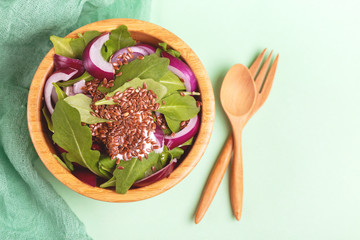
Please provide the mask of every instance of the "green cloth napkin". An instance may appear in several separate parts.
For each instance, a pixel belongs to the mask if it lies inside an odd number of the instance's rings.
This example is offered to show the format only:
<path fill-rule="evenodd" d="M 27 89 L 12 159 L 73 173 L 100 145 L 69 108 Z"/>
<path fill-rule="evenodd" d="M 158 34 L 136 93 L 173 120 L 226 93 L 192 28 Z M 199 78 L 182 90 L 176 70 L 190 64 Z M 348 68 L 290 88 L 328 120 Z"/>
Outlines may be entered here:
<path fill-rule="evenodd" d="M 64 36 L 76 28 L 94 21 L 111 18 L 135 18 L 147 20 L 152 2 L 145 0 L 123 0 L 117 1 L 103 0 L 8 0 L 0 2 L 0 125 L 0 239 L 73 239 L 89 239 L 84 226 L 64 201 L 54 190 L 51 185 L 40 176 L 33 166 L 34 161 L 38 158 L 31 142 L 27 126 L 26 109 L 28 90 L 35 72 L 42 59 L 52 46 L 49 40 L 50 35 Z"/>

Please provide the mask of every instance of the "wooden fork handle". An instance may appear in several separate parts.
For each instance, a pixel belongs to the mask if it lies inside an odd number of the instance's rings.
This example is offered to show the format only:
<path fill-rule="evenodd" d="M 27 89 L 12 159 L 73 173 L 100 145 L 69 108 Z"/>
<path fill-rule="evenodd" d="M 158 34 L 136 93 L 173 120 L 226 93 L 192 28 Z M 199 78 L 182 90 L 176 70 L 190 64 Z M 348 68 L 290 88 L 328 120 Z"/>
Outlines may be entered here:
<path fill-rule="evenodd" d="M 220 155 L 218 158 L 216 163 L 208 179 L 206 186 L 203 191 L 202 197 L 199 204 L 195 217 L 195 224 L 199 223 L 205 214 L 213 199 L 217 191 L 217 190 L 229 164 L 233 148 L 233 139 L 232 134 L 230 134 Z"/>
<path fill-rule="evenodd" d="M 235 130 L 232 132 L 237 134 L 234 134 L 234 152 L 232 166 L 231 170 L 230 187 L 230 195 L 232 207 L 234 215 L 238 221 L 240 220 L 242 211 L 243 195 L 243 169 L 242 154 L 241 135 L 241 131 L 235 131 Z"/>

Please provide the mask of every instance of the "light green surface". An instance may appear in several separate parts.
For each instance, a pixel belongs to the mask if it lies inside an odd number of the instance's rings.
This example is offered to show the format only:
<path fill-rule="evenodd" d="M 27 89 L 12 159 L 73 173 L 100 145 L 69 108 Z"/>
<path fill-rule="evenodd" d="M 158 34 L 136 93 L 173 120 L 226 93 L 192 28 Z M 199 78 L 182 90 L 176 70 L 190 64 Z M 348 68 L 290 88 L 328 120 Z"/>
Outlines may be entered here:
<path fill-rule="evenodd" d="M 176 34 L 191 46 L 203 62 L 213 83 L 217 104 L 215 127 L 210 144 L 204 156 L 188 177 L 169 191 L 154 198 L 134 203 L 104 203 L 84 197 L 68 189 L 48 173 L 40 161 L 37 166 L 83 222 L 90 236 L 96 239 L 249 239 L 360 239 L 360 189 L 360 161 L 357 148 L 360 142 L 360 118 L 359 97 L 360 79 L 359 68 L 360 18 L 358 12 L 360 5 L 358 1 L 214 1 L 167 1 L 153 0 L 151 21 L 166 28 Z M 228 68 L 237 63 L 250 64 L 254 58 L 265 47 L 275 50 L 280 56 L 279 67 L 272 91 L 267 102 L 248 124 L 243 134 L 244 164 L 244 207 L 241 221 L 237 222 L 231 212 L 229 193 L 229 175 L 225 177 L 216 196 L 205 217 L 199 225 L 194 224 L 193 215 L 204 184 L 229 131 L 229 126 L 221 109 L 218 100 L 221 81 Z"/>

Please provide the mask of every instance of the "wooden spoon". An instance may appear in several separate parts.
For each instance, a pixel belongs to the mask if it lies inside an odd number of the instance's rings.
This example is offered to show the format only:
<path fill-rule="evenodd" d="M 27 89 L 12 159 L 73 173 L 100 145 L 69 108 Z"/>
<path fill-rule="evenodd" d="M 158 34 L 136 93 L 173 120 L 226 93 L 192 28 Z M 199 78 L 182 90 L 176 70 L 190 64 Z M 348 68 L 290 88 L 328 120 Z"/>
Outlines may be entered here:
<path fill-rule="evenodd" d="M 248 119 L 248 114 L 252 109 L 255 103 L 256 97 L 256 89 L 254 81 L 247 67 L 241 64 L 236 64 L 230 68 L 225 77 L 221 87 L 220 98 L 222 106 L 229 119 L 233 129 L 234 149 L 233 159 L 231 172 L 230 191 L 232 209 L 237 220 L 240 220 L 242 210 L 243 192 L 243 173 L 242 158 L 241 137 L 242 131 Z"/>

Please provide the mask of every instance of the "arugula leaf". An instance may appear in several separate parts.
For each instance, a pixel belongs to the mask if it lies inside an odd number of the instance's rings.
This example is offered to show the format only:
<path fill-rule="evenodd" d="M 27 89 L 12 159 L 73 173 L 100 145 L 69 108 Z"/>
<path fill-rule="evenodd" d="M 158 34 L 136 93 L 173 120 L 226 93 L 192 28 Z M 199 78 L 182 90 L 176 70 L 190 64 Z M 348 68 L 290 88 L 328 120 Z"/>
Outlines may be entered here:
<path fill-rule="evenodd" d="M 65 163 L 55 154 L 53 154 L 53 155 L 58 162 L 65 168 L 69 171 L 71 171 Z"/>
<path fill-rule="evenodd" d="M 125 194 L 135 181 L 143 178 L 146 171 L 150 168 L 156 164 L 160 157 L 160 154 L 158 154 L 153 151 L 149 154 L 148 159 L 144 158 L 141 162 L 138 158 L 133 158 L 127 161 L 121 160 L 115 169 L 114 173 L 113 173 L 116 180 L 116 192 L 118 193 Z M 124 169 L 118 169 L 119 165 Z"/>
<path fill-rule="evenodd" d="M 110 56 L 114 54 L 116 51 L 126 47 L 132 46 L 136 44 L 136 41 L 132 39 L 132 38 L 129 31 L 128 30 L 127 26 L 123 25 L 121 25 L 116 29 L 111 31 L 109 36 L 109 40 L 105 42 L 104 46 L 101 50 L 102 55 L 104 59 L 109 60 Z"/>
<path fill-rule="evenodd" d="M 154 54 L 144 56 L 144 60 L 136 59 L 133 61 L 126 65 L 122 65 L 120 69 L 123 74 L 115 78 L 114 85 L 112 88 L 97 87 L 99 88 L 97 89 L 104 93 L 107 92 L 112 92 L 121 86 L 129 80 L 137 78 L 145 79 L 149 78 L 155 80 L 153 81 L 158 81 L 162 77 L 168 72 L 169 59 L 165 58 L 160 58 Z"/>
<path fill-rule="evenodd" d="M 51 117 L 46 107 L 45 106 L 42 108 L 42 112 L 45 119 L 47 123 L 48 129 L 52 132 L 54 132 L 53 127 L 52 120 L 51 122 Z"/>
<path fill-rule="evenodd" d="M 180 90 L 184 90 L 186 89 L 184 84 L 175 74 L 168 70 L 166 74 L 162 77 L 160 78 L 159 83 L 163 84 L 167 89 L 167 94 L 165 95 L 169 95 L 176 91 Z"/>
<path fill-rule="evenodd" d="M 100 185 L 101 188 L 115 187 L 116 185 L 116 180 L 114 176 L 112 176 L 108 181 Z"/>
<path fill-rule="evenodd" d="M 100 35 L 100 32 L 96 31 L 88 31 L 81 35 L 80 33 L 79 38 L 63 38 L 53 35 L 50 37 L 50 41 L 53 43 L 55 51 L 56 54 L 67 57 L 72 58 L 81 58 L 84 49 L 89 42 L 96 37 Z"/>
<path fill-rule="evenodd" d="M 88 124 L 91 124 L 103 122 L 108 122 L 112 120 L 110 120 L 104 119 L 93 116 L 89 113 L 93 112 L 93 111 L 90 106 L 92 102 L 92 99 L 83 94 L 78 94 L 74 96 L 70 96 L 64 99 L 64 101 L 68 103 L 71 107 L 75 108 L 79 112 L 81 120 L 81 122 L 84 122 Z"/>
<path fill-rule="evenodd" d="M 128 82 L 127 82 L 118 88 L 111 92 L 106 95 L 107 97 L 111 97 L 115 95 L 116 92 L 122 92 L 131 87 L 135 88 L 140 87 L 142 88 L 144 83 L 146 83 L 147 87 L 148 90 L 152 90 L 158 97 L 156 101 L 160 101 L 167 92 L 167 91 L 166 87 L 159 83 L 151 79 L 144 79 L 136 78 L 132 80 Z M 104 98 L 94 103 L 96 104 L 94 105 L 103 105 L 105 104 L 109 105 L 113 105 L 115 104 L 113 100 L 112 99 L 108 100 Z"/>
<path fill-rule="evenodd" d="M 170 118 L 165 115 L 165 119 L 168 126 L 173 133 L 175 133 L 179 131 L 180 129 L 180 123 L 183 121 L 179 120 L 175 120 L 171 118 Z"/>
<path fill-rule="evenodd" d="M 169 48 L 168 47 L 167 43 L 159 43 L 158 45 L 160 46 L 160 50 L 161 49 L 164 51 L 177 58 L 180 58 L 181 55 L 180 52 L 177 51 Z"/>
<path fill-rule="evenodd" d="M 89 73 L 85 71 L 82 75 L 77 78 L 70 80 L 62 82 L 57 82 L 56 84 L 60 87 L 64 87 L 71 86 L 77 82 L 82 81 L 80 80 L 90 81 L 94 79 L 94 77 L 89 74 Z"/>
<path fill-rule="evenodd" d="M 60 154 L 62 155 L 61 156 L 66 166 L 72 171 L 74 170 L 74 167 L 72 163 L 66 158 L 66 153 L 64 152 Z"/>
<path fill-rule="evenodd" d="M 188 120 L 196 116 L 200 110 L 201 109 L 197 107 L 196 101 L 193 97 L 189 96 L 182 96 L 178 93 L 175 93 L 171 95 L 162 99 L 160 108 L 157 111 L 163 114 L 167 117 L 176 120 Z M 164 102 L 165 104 L 162 103 Z"/>
<path fill-rule="evenodd" d="M 62 100 L 68 96 L 64 93 L 64 92 L 56 83 L 52 83 L 55 89 L 58 99 L 58 101 Z"/>
<path fill-rule="evenodd" d="M 107 176 L 107 179 L 111 179 L 112 177 L 112 173 L 114 170 L 116 165 L 116 161 L 111 159 L 108 155 L 104 154 L 102 154 L 100 155 L 99 166 L 99 171 L 103 173 L 103 174 Z"/>
<path fill-rule="evenodd" d="M 91 132 L 88 126 L 82 126 L 79 112 L 68 104 L 65 100 L 61 100 L 55 105 L 55 109 L 52 115 L 52 120 L 54 127 L 54 133 L 52 137 L 53 141 L 66 151 L 65 157 L 71 162 L 76 162 L 82 166 L 87 168 L 98 176 L 105 177 L 98 169 L 98 164 L 100 153 L 99 151 L 91 150 L 92 142 L 92 137 Z"/>

